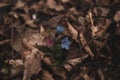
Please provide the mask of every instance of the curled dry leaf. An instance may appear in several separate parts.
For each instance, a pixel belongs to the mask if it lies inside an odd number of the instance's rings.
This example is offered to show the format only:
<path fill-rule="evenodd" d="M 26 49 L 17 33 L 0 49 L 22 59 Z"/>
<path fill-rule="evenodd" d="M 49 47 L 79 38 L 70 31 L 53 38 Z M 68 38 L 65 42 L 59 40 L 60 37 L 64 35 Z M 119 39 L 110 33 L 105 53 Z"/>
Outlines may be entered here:
<path fill-rule="evenodd" d="M 31 45 L 27 42 L 26 42 L 25 38 L 23 41 L 25 41 L 23 43 L 26 49 L 27 50 L 23 51 L 24 63 L 24 73 L 23 80 L 27 80 L 31 78 L 33 75 L 37 75 L 39 72 L 40 70 L 41 72 L 41 60 L 42 60 L 44 55 L 43 52 L 40 51 L 36 48 Z"/>
<path fill-rule="evenodd" d="M 23 80 L 29 80 L 33 75 L 37 75 L 42 69 L 41 64 L 41 62 L 44 56 L 44 53 L 39 50 L 33 46 L 28 43 L 26 39 L 23 40 L 23 45 L 25 48 L 24 52 L 23 50 L 24 65 L 24 73 Z M 54 80 L 52 79 L 47 79 L 50 80 Z M 50 63 L 48 62 L 48 64 L 52 64 Z M 47 77 L 49 77 L 48 75 Z"/>
<path fill-rule="evenodd" d="M 63 3 L 65 3 L 69 1 L 70 0 L 62 0 Z"/>
<path fill-rule="evenodd" d="M 75 80 L 83 79 L 86 80 L 93 80 L 91 79 L 90 79 L 88 75 L 86 73 L 82 72 L 78 74 L 74 79 Z M 71 78 L 71 80 L 72 80 L 72 79 Z"/>
<path fill-rule="evenodd" d="M 61 5 L 58 5 L 55 0 L 47 0 L 47 6 L 51 9 L 55 9 L 56 11 L 60 11 L 64 9 L 65 8 Z"/>
<path fill-rule="evenodd" d="M 9 64 L 14 66 L 18 66 L 21 65 L 22 67 L 23 63 L 23 60 L 19 59 L 15 60 L 11 60 L 7 61 L 8 63 Z"/>
<path fill-rule="evenodd" d="M 15 6 L 15 8 L 20 8 L 25 6 L 25 3 L 20 0 L 18 0 Z"/>
<path fill-rule="evenodd" d="M 91 23 L 92 27 L 91 25 L 92 34 L 92 37 L 99 37 L 103 36 L 103 35 L 108 28 L 111 22 L 110 20 L 106 19 L 104 24 L 103 22 L 101 25 L 101 23 L 95 26 L 94 23 L 92 16 L 92 14 L 93 13 L 89 12 L 89 16 Z"/>
<path fill-rule="evenodd" d="M 18 75 L 20 75 L 18 74 L 22 71 L 23 67 L 23 61 L 20 59 L 16 59 L 18 60 L 9 60 L 5 62 L 11 65 L 10 72 L 11 70 L 10 75 L 7 70 L 3 68 L 0 72 L 5 75 L 9 75 L 10 78 L 14 77 Z"/>
<path fill-rule="evenodd" d="M 116 22 L 120 21 L 120 10 L 118 11 L 117 11 L 114 17 L 114 19 Z"/>
<path fill-rule="evenodd" d="M 27 41 L 30 45 L 35 46 L 45 46 L 46 44 L 44 40 L 48 35 L 47 31 L 46 33 L 44 28 L 41 24 L 40 29 L 40 33 L 39 31 L 37 32 L 38 31 L 34 32 L 30 31 L 26 32 L 25 37 L 23 37 L 27 40 L 26 43 Z M 23 40 L 24 40 L 24 39 L 23 38 Z"/>
<path fill-rule="evenodd" d="M 2 40 L 4 41 L 0 41 L 0 45 L 4 45 L 5 43 L 9 43 L 11 41 L 9 40 Z"/>
<path fill-rule="evenodd" d="M 42 73 L 43 73 L 42 78 L 42 80 L 54 80 L 54 79 L 51 74 L 47 71 L 43 70 Z"/>
<path fill-rule="evenodd" d="M 39 72 L 40 70 L 41 72 L 41 63 L 42 55 L 39 54 L 41 54 L 37 49 L 33 49 L 30 54 L 26 55 L 26 57 L 24 58 L 26 58 L 24 62 L 24 73 L 23 80 L 29 80 L 33 75 L 37 75 Z M 24 53 L 23 52 L 23 54 L 24 54 Z"/>
<path fill-rule="evenodd" d="M 79 35 L 82 45 L 82 47 L 83 45 L 85 49 L 87 54 L 91 56 L 93 59 L 94 55 L 89 46 L 90 45 L 86 45 L 88 44 L 82 32 L 79 34 Z"/>
<path fill-rule="evenodd" d="M 56 12 L 57 11 L 61 11 L 64 10 L 64 7 L 61 5 L 59 5 L 55 7 Z"/>
<path fill-rule="evenodd" d="M 77 42 L 78 42 L 77 38 L 78 32 L 68 21 L 68 28 L 71 34 L 73 39 Z"/>
<path fill-rule="evenodd" d="M 48 57 L 46 57 L 42 60 L 48 65 L 52 65 L 52 62 L 50 58 Z"/>
<path fill-rule="evenodd" d="M 99 69 L 97 70 L 99 77 L 100 75 L 100 80 L 105 80 L 105 78 L 104 74 L 101 69 Z"/>
<path fill-rule="evenodd" d="M 70 80 L 82 80 L 80 79 L 89 80 L 94 80 L 96 79 L 92 79 L 88 74 L 88 68 L 84 66 L 82 67 L 78 67 L 82 70 L 78 73 L 76 73 L 76 74 L 72 76 Z"/>
<path fill-rule="evenodd" d="M 40 33 L 43 33 L 45 30 L 43 26 L 41 24 L 40 29 Z"/>
<path fill-rule="evenodd" d="M 56 5 L 56 4 L 55 0 L 47 0 L 47 6 L 52 9 L 54 9 Z"/>
<path fill-rule="evenodd" d="M 90 12 L 88 13 L 90 20 L 92 26 L 91 27 L 92 33 L 92 37 L 95 37 L 97 35 L 95 33 L 100 30 L 98 29 L 99 28 L 95 26 L 94 23 L 92 16 L 92 13 Z"/>
<path fill-rule="evenodd" d="M 65 62 L 69 63 L 69 64 L 65 64 L 63 65 L 64 67 L 67 71 L 71 71 L 72 69 L 73 68 L 69 65 L 70 64 L 73 65 L 74 67 L 82 62 L 82 60 L 86 59 L 88 56 L 86 53 L 85 55 L 83 55 L 80 57 L 73 59 L 69 59 Z"/>

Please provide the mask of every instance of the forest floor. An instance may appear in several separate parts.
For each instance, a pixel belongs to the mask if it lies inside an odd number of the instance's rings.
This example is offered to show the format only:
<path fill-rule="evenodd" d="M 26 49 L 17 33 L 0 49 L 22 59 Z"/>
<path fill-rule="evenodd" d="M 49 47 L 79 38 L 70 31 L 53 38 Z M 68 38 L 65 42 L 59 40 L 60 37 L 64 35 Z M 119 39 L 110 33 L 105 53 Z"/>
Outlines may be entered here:
<path fill-rule="evenodd" d="M 120 23 L 120 0 L 0 0 L 0 80 L 120 80 Z"/>

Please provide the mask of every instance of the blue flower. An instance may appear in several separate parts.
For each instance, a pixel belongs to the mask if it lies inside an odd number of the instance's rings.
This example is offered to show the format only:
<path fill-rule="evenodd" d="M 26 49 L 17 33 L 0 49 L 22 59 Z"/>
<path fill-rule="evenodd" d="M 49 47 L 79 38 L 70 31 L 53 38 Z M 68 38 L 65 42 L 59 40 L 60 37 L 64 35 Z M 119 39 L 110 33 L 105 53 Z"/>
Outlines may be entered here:
<path fill-rule="evenodd" d="M 61 47 L 64 49 L 68 50 L 70 45 L 71 45 L 71 41 L 68 40 L 68 37 L 65 37 L 62 41 Z"/>
<path fill-rule="evenodd" d="M 64 30 L 65 29 L 61 26 L 57 26 L 56 28 L 56 32 L 59 33 L 63 32 Z"/>

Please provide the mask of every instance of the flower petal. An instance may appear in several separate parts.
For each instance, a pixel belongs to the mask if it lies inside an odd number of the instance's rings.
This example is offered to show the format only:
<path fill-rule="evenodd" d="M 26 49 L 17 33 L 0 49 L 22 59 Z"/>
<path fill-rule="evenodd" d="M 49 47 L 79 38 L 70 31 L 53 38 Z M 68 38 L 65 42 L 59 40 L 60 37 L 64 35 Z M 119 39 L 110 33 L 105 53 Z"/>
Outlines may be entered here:
<path fill-rule="evenodd" d="M 71 43 L 71 41 L 67 41 L 67 45 L 70 45 Z"/>
<path fill-rule="evenodd" d="M 64 49 L 68 50 L 71 43 L 71 41 L 69 41 L 68 37 L 65 37 L 62 41 L 61 47 Z"/>
<path fill-rule="evenodd" d="M 65 49 L 68 50 L 69 48 L 69 46 L 65 46 Z"/>
<path fill-rule="evenodd" d="M 65 29 L 61 26 L 57 26 L 56 28 L 56 32 L 59 33 L 63 32 L 64 30 Z"/>

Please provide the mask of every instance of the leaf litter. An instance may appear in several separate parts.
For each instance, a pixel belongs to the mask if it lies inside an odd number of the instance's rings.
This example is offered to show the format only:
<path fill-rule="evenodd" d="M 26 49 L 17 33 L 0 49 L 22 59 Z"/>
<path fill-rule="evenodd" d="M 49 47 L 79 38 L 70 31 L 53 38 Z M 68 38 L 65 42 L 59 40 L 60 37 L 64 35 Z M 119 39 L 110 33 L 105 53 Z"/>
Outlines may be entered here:
<path fill-rule="evenodd" d="M 0 79 L 3 80 L 119 80 L 120 78 L 120 63 L 119 65 L 120 57 L 120 0 L 106 0 L 108 1 L 100 0 L 45 0 L 2 0 L 0 2 Z"/>

